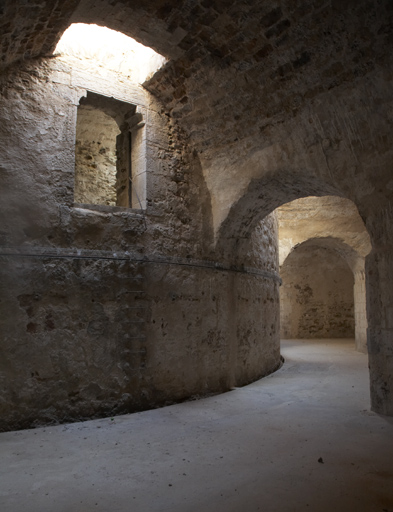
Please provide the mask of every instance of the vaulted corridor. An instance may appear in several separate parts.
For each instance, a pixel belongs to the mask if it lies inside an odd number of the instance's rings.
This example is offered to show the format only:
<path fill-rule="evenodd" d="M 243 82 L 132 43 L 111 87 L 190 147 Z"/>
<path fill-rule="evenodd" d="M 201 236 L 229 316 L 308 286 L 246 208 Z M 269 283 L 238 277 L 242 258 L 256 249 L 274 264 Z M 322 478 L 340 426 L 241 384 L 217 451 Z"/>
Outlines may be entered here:
<path fill-rule="evenodd" d="M 393 0 L 357 1 L 251 0 L 2 0 L 0 10 L 0 512 L 276 512 L 393 512 L 393 52 Z"/>

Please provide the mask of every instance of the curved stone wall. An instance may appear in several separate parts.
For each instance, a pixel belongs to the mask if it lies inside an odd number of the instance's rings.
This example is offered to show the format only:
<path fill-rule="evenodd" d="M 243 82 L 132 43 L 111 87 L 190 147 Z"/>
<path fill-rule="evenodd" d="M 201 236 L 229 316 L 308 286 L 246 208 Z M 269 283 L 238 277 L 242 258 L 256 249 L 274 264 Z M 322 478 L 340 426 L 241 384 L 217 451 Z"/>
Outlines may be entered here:
<path fill-rule="evenodd" d="M 66 63 L 56 60 L 3 76 L 0 118 L 2 163 L 1 184 L 4 200 L 1 205 L 2 230 L 0 322 L 3 384 L 0 398 L 2 405 L 1 430 L 23 428 L 45 423 L 76 420 L 149 408 L 194 396 L 223 391 L 246 384 L 273 371 L 279 364 L 277 224 L 274 215 L 259 223 L 250 236 L 219 253 L 214 248 L 210 201 L 198 161 L 187 149 L 187 139 L 154 99 L 138 85 L 130 85 L 125 91 L 111 76 L 108 84 L 101 79 L 103 95 L 110 91 L 121 100 L 131 102 L 147 119 L 145 145 L 147 177 L 146 210 L 100 205 L 74 204 L 74 164 L 76 112 L 80 97 L 86 93 L 81 79 L 74 83 Z"/>
<path fill-rule="evenodd" d="M 274 370 L 279 364 L 277 295 L 278 281 L 273 274 L 217 268 L 211 263 L 200 261 L 134 261 L 125 255 L 116 257 L 84 251 L 78 256 L 72 256 L 61 250 L 51 257 L 34 252 L 5 255 L 3 249 L 2 254 L 2 318 L 2 367 L 7 386 L 3 386 L 1 429 L 22 428 L 49 422 L 80 420 L 110 414 L 129 412 L 166 404 L 193 396 L 223 391 L 246 384 Z"/>

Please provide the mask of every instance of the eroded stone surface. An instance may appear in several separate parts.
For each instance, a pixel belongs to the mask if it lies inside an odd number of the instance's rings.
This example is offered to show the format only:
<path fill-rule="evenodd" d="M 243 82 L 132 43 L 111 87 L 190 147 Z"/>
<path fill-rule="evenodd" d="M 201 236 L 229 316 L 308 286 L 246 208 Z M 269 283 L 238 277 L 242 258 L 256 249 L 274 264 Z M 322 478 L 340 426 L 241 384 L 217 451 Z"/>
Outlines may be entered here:
<path fill-rule="evenodd" d="M 78 109 L 76 131 L 74 199 L 76 203 L 101 204 L 113 206 L 117 206 L 116 181 L 116 139 L 120 132 L 115 120 L 103 112 L 88 106 L 81 105 Z"/>
<path fill-rule="evenodd" d="M 344 260 L 336 253 L 323 247 L 302 244 L 290 254 L 281 268 L 280 272 L 283 282 L 280 292 L 281 318 L 281 334 L 284 339 L 341 338 L 354 338 L 355 331 L 354 310 L 354 278 L 351 270 Z"/>

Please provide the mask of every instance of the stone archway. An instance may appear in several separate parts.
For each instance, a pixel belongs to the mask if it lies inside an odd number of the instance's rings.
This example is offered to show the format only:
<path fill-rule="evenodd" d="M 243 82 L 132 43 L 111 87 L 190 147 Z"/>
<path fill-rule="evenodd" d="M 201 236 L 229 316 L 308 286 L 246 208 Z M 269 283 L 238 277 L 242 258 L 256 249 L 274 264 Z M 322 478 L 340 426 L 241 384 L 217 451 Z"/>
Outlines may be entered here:
<path fill-rule="evenodd" d="M 283 268 L 287 259 L 293 251 L 299 248 L 313 248 L 318 247 L 337 254 L 350 270 L 353 275 L 354 287 L 352 294 L 355 310 L 356 349 L 362 352 L 367 352 L 367 326 L 365 288 L 365 259 L 371 248 L 370 238 L 356 207 L 352 201 L 340 197 L 328 196 L 326 197 L 309 197 L 291 202 L 284 205 L 276 210 L 279 227 L 279 257 L 281 270 Z M 311 264 L 318 266 L 318 262 L 311 260 Z"/>
<path fill-rule="evenodd" d="M 393 403 L 391 399 L 391 392 L 393 373 L 391 369 L 391 357 L 390 320 L 392 316 L 390 307 L 393 303 L 393 299 L 388 286 L 387 271 L 392 265 L 391 237 L 389 233 L 389 221 L 392 217 L 392 209 L 384 206 L 381 202 L 382 211 L 379 216 L 371 213 L 370 208 L 365 212 L 365 204 L 360 204 L 360 210 L 371 238 L 372 250 L 366 260 L 365 282 L 366 286 L 368 323 L 367 344 L 369 356 L 371 400 L 373 410 L 388 415 L 392 414 Z M 225 257 L 231 256 L 239 263 L 247 252 L 247 247 L 254 229 L 270 213 L 283 204 L 306 196 L 346 196 L 338 188 L 318 177 L 279 171 L 272 175 L 266 174 L 263 178 L 251 181 L 244 195 L 232 206 L 227 217 L 220 227 L 216 246 L 218 251 Z M 363 278 L 363 273 L 358 274 Z"/>

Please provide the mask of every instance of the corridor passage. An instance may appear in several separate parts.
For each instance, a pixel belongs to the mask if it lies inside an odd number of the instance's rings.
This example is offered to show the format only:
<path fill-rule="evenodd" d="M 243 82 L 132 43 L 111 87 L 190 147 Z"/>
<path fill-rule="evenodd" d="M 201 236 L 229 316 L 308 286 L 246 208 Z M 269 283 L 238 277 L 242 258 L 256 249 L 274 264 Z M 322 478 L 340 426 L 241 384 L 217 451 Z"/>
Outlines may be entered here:
<path fill-rule="evenodd" d="M 331 340 L 283 341 L 281 349 L 286 362 L 276 373 L 250 385 L 223 394 L 145 412 L 98 420 L 0 434 L 0 511 L 5 512 L 254 512 L 393 512 L 393 418 L 382 417 L 370 411 L 367 356 L 355 351 L 353 340 Z"/>

